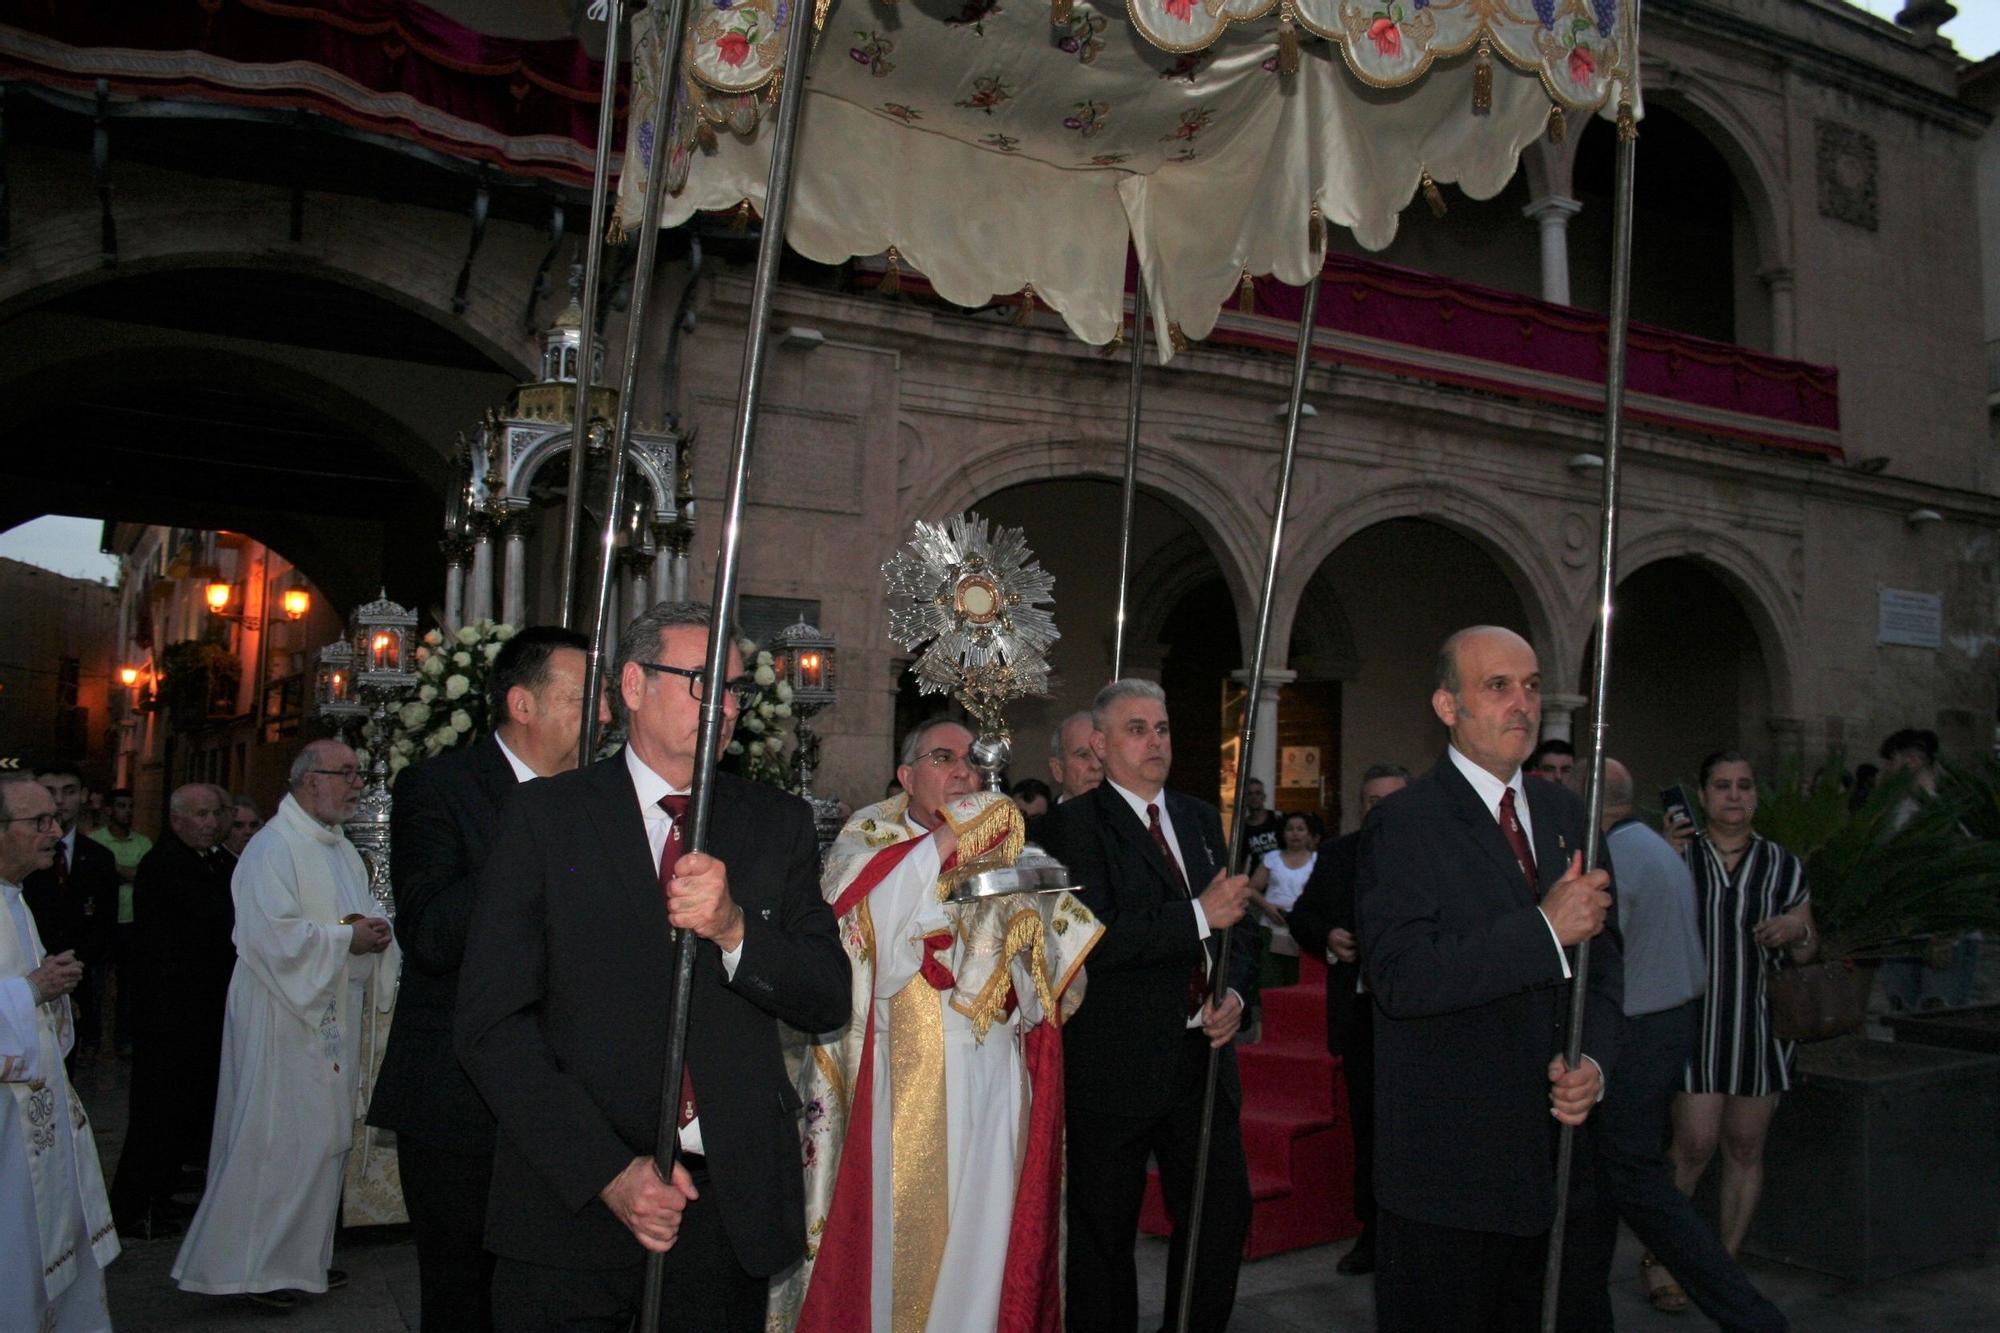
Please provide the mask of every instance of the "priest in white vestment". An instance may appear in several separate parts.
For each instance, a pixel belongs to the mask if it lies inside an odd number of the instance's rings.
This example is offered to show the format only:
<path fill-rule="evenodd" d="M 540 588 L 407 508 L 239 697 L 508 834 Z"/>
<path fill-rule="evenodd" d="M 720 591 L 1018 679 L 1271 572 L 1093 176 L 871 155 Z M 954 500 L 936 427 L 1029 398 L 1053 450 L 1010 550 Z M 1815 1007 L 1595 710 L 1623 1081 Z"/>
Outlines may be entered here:
<path fill-rule="evenodd" d="M 770 1326 L 844 1333 L 922 1328 L 933 1333 L 1053 1333 L 1061 1328 L 1060 1233 L 1063 1130 L 1060 1021 L 1080 1000 L 1082 962 L 1103 928 L 1071 895 L 1022 895 L 955 904 L 944 895 L 963 876 L 1012 863 L 1024 840 L 1019 812 L 1005 795 L 974 791 L 978 778 L 966 762 L 973 735 L 954 722 L 938 721 L 917 728 L 906 741 L 898 777 L 907 794 L 857 811 L 830 852 L 821 887 L 835 909 L 853 969 L 854 1003 L 849 1027 L 811 1042 L 801 1073 L 807 1133 L 809 1254 L 798 1270 L 774 1285 Z"/>
<path fill-rule="evenodd" d="M 399 958 L 369 888 L 365 865 L 339 826 L 354 810 L 363 785 L 354 751 L 335 740 L 308 744 L 293 765 L 289 792 L 274 819 L 249 842 L 232 879 L 238 958 L 230 985 L 207 1188 L 171 1273 L 183 1291 L 261 1296 L 269 1304 L 291 1304 L 294 1291 L 327 1291 L 342 1175 L 361 1109 L 356 1103 L 363 1022 L 371 1005 L 386 1011 L 392 1003 Z"/>
<path fill-rule="evenodd" d="M 69 995 L 83 975 L 83 967 L 68 953 L 46 958 L 31 914 L 21 899 L 21 883 L 31 872 L 49 867 L 61 831 L 50 794 L 26 773 L 0 779 L 0 929 L 0 1329 L 88 1333 L 110 1329 L 102 1267 L 121 1253 L 89 1123 L 62 1064 L 75 1039 Z"/>

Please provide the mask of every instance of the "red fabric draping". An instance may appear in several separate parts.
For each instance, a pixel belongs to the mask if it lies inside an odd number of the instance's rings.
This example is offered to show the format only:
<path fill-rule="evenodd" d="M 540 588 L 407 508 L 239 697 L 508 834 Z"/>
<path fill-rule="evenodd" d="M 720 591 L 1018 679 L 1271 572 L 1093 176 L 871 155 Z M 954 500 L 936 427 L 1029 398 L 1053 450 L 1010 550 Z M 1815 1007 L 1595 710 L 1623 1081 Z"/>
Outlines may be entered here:
<path fill-rule="evenodd" d="M 117 94 L 142 97 L 173 96 L 241 105 L 317 111 L 353 126 L 412 140 L 455 156 L 487 160 L 519 173 L 569 180 L 589 180 L 603 67 L 573 39 L 530 41 L 484 35 L 410 0 L 158 0 L 140 6 L 113 0 L 12 0 L 0 15 L 0 33 L 10 27 L 24 39 L 4 43 L 0 75 L 88 92 L 100 78 Z"/>
<path fill-rule="evenodd" d="M 1595 313 L 1363 258 L 1329 254 L 1316 318 L 1315 361 L 1357 366 L 1509 397 L 1602 412 L 1608 322 Z M 1840 458 L 1837 370 L 1635 322 L 1628 334 L 1627 419 L 1829 458 Z M 1291 354 L 1303 292 L 1270 278 L 1255 278 L 1255 310 L 1245 314 L 1231 301 L 1206 343 Z M 857 285 L 870 289 L 881 281 L 880 260 L 857 263 Z M 923 276 L 904 268 L 899 277 L 905 292 L 932 294 Z M 1128 292 L 1136 283 L 1136 265 L 1128 274 Z"/>
<path fill-rule="evenodd" d="M 873 1067 L 875 1036 L 874 1005 L 869 1005 L 856 1088 L 834 1192 L 815 1261 L 814 1280 L 809 1285 L 794 1333 L 847 1333 L 869 1327 L 871 1307 L 873 1184 L 872 1151 Z M 836 1275 L 838 1280 L 826 1281 L 824 1275 Z"/>
<path fill-rule="evenodd" d="M 1019 1178 L 1000 1298 L 998 1333 L 1058 1333 L 1062 1327 L 1061 1276 L 1061 1225 L 1064 1137 L 1063 1044 L 1054 1016 L 1031 1029 L 1023 1039 L 1023 1052 L 1032 1093 L 1026 1148 Z"/>

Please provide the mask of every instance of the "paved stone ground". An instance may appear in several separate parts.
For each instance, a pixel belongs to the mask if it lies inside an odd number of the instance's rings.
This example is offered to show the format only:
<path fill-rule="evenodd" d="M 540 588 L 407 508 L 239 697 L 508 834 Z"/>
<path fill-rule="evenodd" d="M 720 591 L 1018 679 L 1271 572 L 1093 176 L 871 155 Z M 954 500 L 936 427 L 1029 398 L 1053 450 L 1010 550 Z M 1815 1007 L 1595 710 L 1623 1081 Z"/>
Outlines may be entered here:
<path fill-rule="evenodd" d="M 259 1328 L 276 1319 L 294 1333 L 323 1330 L 351 1333 L 402 1333 L 419 1328 L 415 1253 L 406 1228 L 378 1228 L 345 1234 L 337 1242 L 335 1262 L 351 1274 L 350 1286 L 321 1296 L 307 1296 L 292 1312 L 280 1314 L 238 1299 L 181 1294 L 168 1279 L 179 1241 L 130 1242 L 108 1272 L 112 1313 L 122 1330 L 202 1331 Z M 1888 1329 L 1939 1330 L 2000 1329 L 2000 1242 L 1981 1255 L 1868 1287 L 1754 1259 L 1747 1266 L 1759 1287 L 1785 1310 L 1800 1333 L 1860 1333 Z M 1333 1268 L 1343 1246 L 1300 1251 L 1248 1264 L 1243 1269 L 1233 1333 L 1298 1333 L 1373 1328 L 1372 1280 L 1338 1277 Z M 1668 1317 L 1646 1306 L 1638 1272 L 1638 1245 L 1626 1234 L 1614 1269 L 1613 1302 L 1619 1327 L 1630 1333 L 1681 1333 L 1709 1326 L 1696 1311 Z M 124 1129 L 127 1063 L 105 1062 L 84 1069 L 78 1082 L 95 1119 L 107 1179 L 114 1168 Z M 1165 1243 L 1143 1237 L 1137 1242 L 1143 1325 L 1158 1319 L 1165 1265 Z M 1976 1000 L 2000 1000 L 2000 942 L 1988 942 Z"/>

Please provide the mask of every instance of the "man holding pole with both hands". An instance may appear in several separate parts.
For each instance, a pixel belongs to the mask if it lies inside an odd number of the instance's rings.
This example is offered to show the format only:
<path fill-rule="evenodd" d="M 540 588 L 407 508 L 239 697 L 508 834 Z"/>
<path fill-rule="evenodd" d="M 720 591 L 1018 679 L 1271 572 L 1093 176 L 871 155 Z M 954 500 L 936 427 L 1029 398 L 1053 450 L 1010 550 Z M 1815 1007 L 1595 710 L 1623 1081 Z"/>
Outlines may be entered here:
<path fill-rule="evenodd" d="M 1544 1259 L 1556 1208 L 1557 1123 L 1579 1125 L 1589 1116 L 1613 1070 L 1623 993 L 1621 948 L 1615 925 L 1607 930 L 1610 874 L 1581 869 L 1587 817 L 1583 801 L 1553 783 L 1524 781 L 1520 767 L 1537 742 L 1541 678 L 1534 649 L 1515 632 L 1481 625 L 1451 635 L 1440 650 L 1432 706 L 1451 736 L 1446 755 L 1430 773 L 1380 803 L 1364 830 L 1356 892 L 1360 960 L 1376 1005 L 1378 1260 L 1376 1290 L 1379 1329 L 1396 1333 L 1498 1333 L 1539 1328 Z M 1567 1068 L 1563 1055 L 1573 945 L 1592 939 L 1580 1067 Z"/>

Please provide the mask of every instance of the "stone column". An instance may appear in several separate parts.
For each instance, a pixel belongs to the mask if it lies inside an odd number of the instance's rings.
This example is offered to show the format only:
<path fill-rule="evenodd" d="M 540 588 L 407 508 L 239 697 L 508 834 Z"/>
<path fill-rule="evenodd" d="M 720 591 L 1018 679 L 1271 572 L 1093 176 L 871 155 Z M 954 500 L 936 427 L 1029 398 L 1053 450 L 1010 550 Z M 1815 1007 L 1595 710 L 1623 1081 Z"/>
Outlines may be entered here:
<path fill-rule="evenodd" d="M 1562 740 L 1576 744 L 1572 732 L 1575 715 L 1585 709 L 1589 702 L 1588 696 L 1571 694 L 1545 693 L 1542 697 L 1540 740 Z"/>
<path fill-rule="evenodd" d="M 1254 778 L 1263 782 L 1269 799 L 1275 805 L 1277 785 L 1278 723 L 1279 699 L 1282 688 L 1298 678 L 1295 670 L 1267 667 L 1258 701 L 1250 762 L 1246 773 L 1239 770 L 1239 779 Z M 1231 672 L 1231 680 L 1247 690 L 1249 682 L 1247 668 Z"/>
<path fill-rule="evenodd" d="M 482 522 L 477 529 L 473 542 L 469 588 L 467 594 L 464 615 L 467 622 L 491 618 L 493 609 L 493 556 L 490 524 Z"/>
<path fill-rule="evenodd" d="M 1536 221 L 1539 228 L 1542 300 L 1567 306 L 1571 302 L 1566 228 L 1569 219 L 1582 210 L 1581 201 L 1552 194 L 1532 202 L 1523 208 L 1523 215 Z"/>
<path fill-rule="evenodd" d="M 1774 266 L 1760 270 L 1758 276 L 1769 294 L 1772 354 L 1782 357 L 1794 357 L 1796 344 L 1793 296 L 1795 287 L 1795 278 L 1792 269 Z"/>
<path fill-rule="evenodd" d="M 463 624 L 466 566 L 470 553 L 470 544 L 456 535 L 445 538 L 441 545 L 446 558 L 444 602 L 444 630 L 454 631 Z"/>

